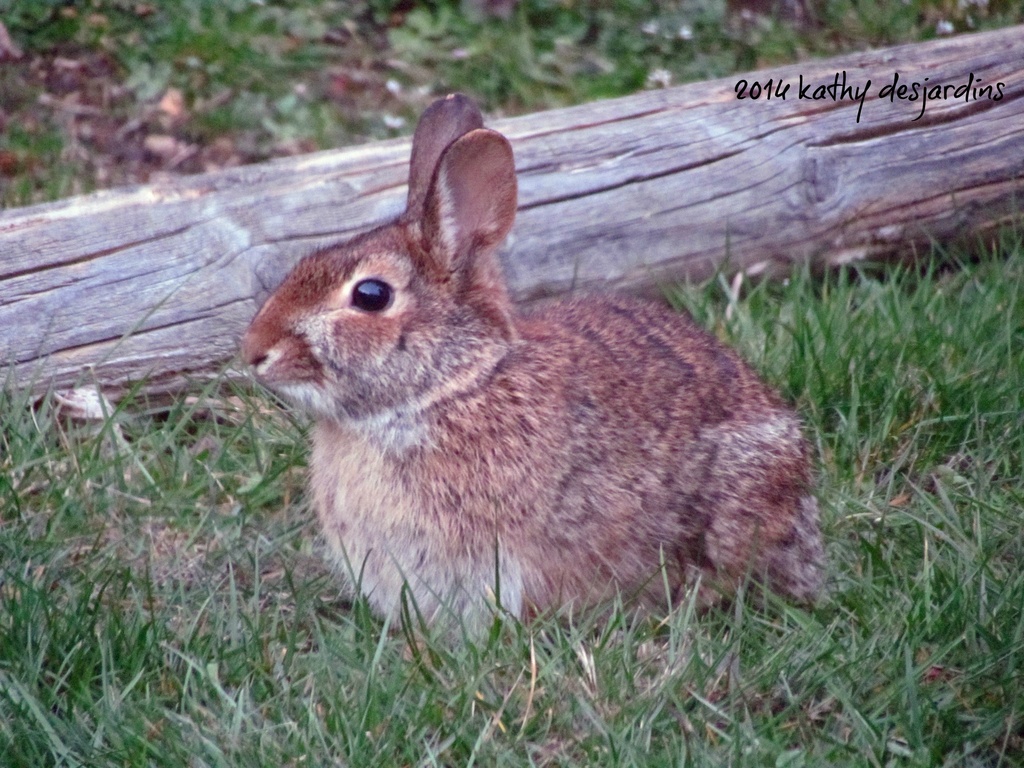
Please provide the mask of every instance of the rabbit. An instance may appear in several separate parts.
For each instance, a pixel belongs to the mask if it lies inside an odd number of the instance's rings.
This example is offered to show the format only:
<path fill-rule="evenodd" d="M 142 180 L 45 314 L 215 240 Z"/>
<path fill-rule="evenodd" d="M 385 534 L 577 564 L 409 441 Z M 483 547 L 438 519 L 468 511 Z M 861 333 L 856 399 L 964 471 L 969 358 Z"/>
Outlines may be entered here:
<path fill-rule="evenodd" d="M 823 548 L 808 452 L 798 416 L 734 353 L 686 315 L 659 304 L 619 295 L 579 295 L 524 309 L 511 302 L 496 252 L 512 226 L 517 207 L 517 183 L 511 144 L 500 133 L 486 129 L 474 102 L 457 93 L 434 102 L 421 117 L 413 138 L 406 209 L 394 222 L 304 257 L 256 314 L 242 341 L 242 355 L 258 379 L 313 417 L 310 490 L 327 544 L 378 614 L 393 619 L 400 616 L 407 594 L 428 622 L 447 609 L 468 619 L 499 608 L 525 621 L 544 613 L 595 607 L 619 596 L 654 610 L 692 594 L 704 606 L 730 596 L 749 577 L 797 603 L 813 604 L 823 585 Z"/>

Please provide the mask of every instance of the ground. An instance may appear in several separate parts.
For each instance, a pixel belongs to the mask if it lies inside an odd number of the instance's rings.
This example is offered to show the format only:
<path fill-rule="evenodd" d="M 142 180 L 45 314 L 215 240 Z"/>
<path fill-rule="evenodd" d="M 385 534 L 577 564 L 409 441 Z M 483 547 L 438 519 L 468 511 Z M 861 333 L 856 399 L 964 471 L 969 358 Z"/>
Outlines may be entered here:
<path fill-rule="evenodd" d="M 527 0 L 495 3 L 484 0 L 315 0 L 145 1 L 115 0 L 10 0 L 0 4 L 0 206 L 26 205 L 95 189 L 149 181 L 156 174 L 191 173 L 409 133 L 421 109 L 439 93 L 463 89 L 492 115 L 520 113 L 723 75 L 801 58 L 915 40 L 1024 21 L 1024 8 L 1014 0 L 836 0 L 787 3 L 779 20 L 769 18 L 774 5 L 764 0 L 592 0 Z"/>

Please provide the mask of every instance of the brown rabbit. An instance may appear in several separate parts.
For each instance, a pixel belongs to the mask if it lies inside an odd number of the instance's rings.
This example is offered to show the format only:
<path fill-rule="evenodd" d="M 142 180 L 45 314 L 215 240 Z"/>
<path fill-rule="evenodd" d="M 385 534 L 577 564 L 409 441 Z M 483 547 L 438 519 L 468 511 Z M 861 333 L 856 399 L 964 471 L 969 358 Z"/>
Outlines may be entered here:
<path fill-rule="evenodd" d="M 482 128 L 481 114 L 465 96 L 453 95 L 434 103 L 422 116 L 413 140 L 407 210 L 395 222 L 303 258 L 258 313 L 243 340 L 243 355 L 261 380 L 314 416 L 311 490 L 330 548 L 342 559 L 375 609 L 387 617 L 399 612 L 404 585 L 428 619 L 444 605 L 465 616 L 479 616 L 490 600 L 519 617 L 560 607 L 587 607 L 619 594 L 663 604 L 700 579 L 702 602 L 733 590 L 747 575 L 798 601 L 813 601 L 822 584 L 823 553 L 807 451 L 798 418 L 739 358 L 686 316 L 657 305 L 619 296 L 581 296 L 522 311 L 509 300 L 496 253 L 516 214 L 517 189 L 512 148 L 502 134 Z"/>

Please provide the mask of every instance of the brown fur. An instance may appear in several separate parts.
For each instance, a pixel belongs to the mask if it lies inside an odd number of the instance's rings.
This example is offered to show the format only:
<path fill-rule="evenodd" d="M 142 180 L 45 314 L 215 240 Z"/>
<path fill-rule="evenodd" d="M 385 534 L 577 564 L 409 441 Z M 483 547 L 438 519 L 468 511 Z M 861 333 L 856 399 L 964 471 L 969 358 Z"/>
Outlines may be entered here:
<path fill-rule="evenodd" d="M 259 313 L 245 336 L 242 353 L 263 380 L 312 412 L 316 420 L 311 463 L 313 497 L 329 544 L 382 615 L 395 615 L 404 583 L 428 618 L 445 605 L 465 615 L 479 615 L 482 604 L 497 597 L 515 615 L 601 603 L 619 593 L 653 604 L 678 595 L 700 575 L 704 602 L 731 591 L 748 575 L 799 601 L 813 601 L 822 584 L 823 553 L 806 447 L 798 418 L 740 359 L 687 317 L 660 306 L 618 296 L 580 296 L 521 313 L 509 300 L 495 253 L 515 218 L 516 183 L 511 148 L 502 135 L 479 128 L 479 114 L 463 96 L 435 102 L 425 115 L 414 139 L 408 210 L 395 223 L 303 259 Z M 394 286 L 394 301 L 385 311 L 365 312 L 350 306 L 352 286 L 371 276 Z"/>

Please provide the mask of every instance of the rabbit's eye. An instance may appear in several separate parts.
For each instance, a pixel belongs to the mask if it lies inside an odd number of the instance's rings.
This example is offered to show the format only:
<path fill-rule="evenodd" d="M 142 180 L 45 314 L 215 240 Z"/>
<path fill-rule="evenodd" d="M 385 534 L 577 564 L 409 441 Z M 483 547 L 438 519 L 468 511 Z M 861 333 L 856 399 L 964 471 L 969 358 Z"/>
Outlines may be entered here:
<path fill-rule="evenodd" d="M 360 281 L 354 286 L 352 294 L 352 305 L 358 309 L 368 312 L 378 312 L 387 308 L 391 303 L 393 296 L 393 289 L 385 281 L 370 278 Z"/>

